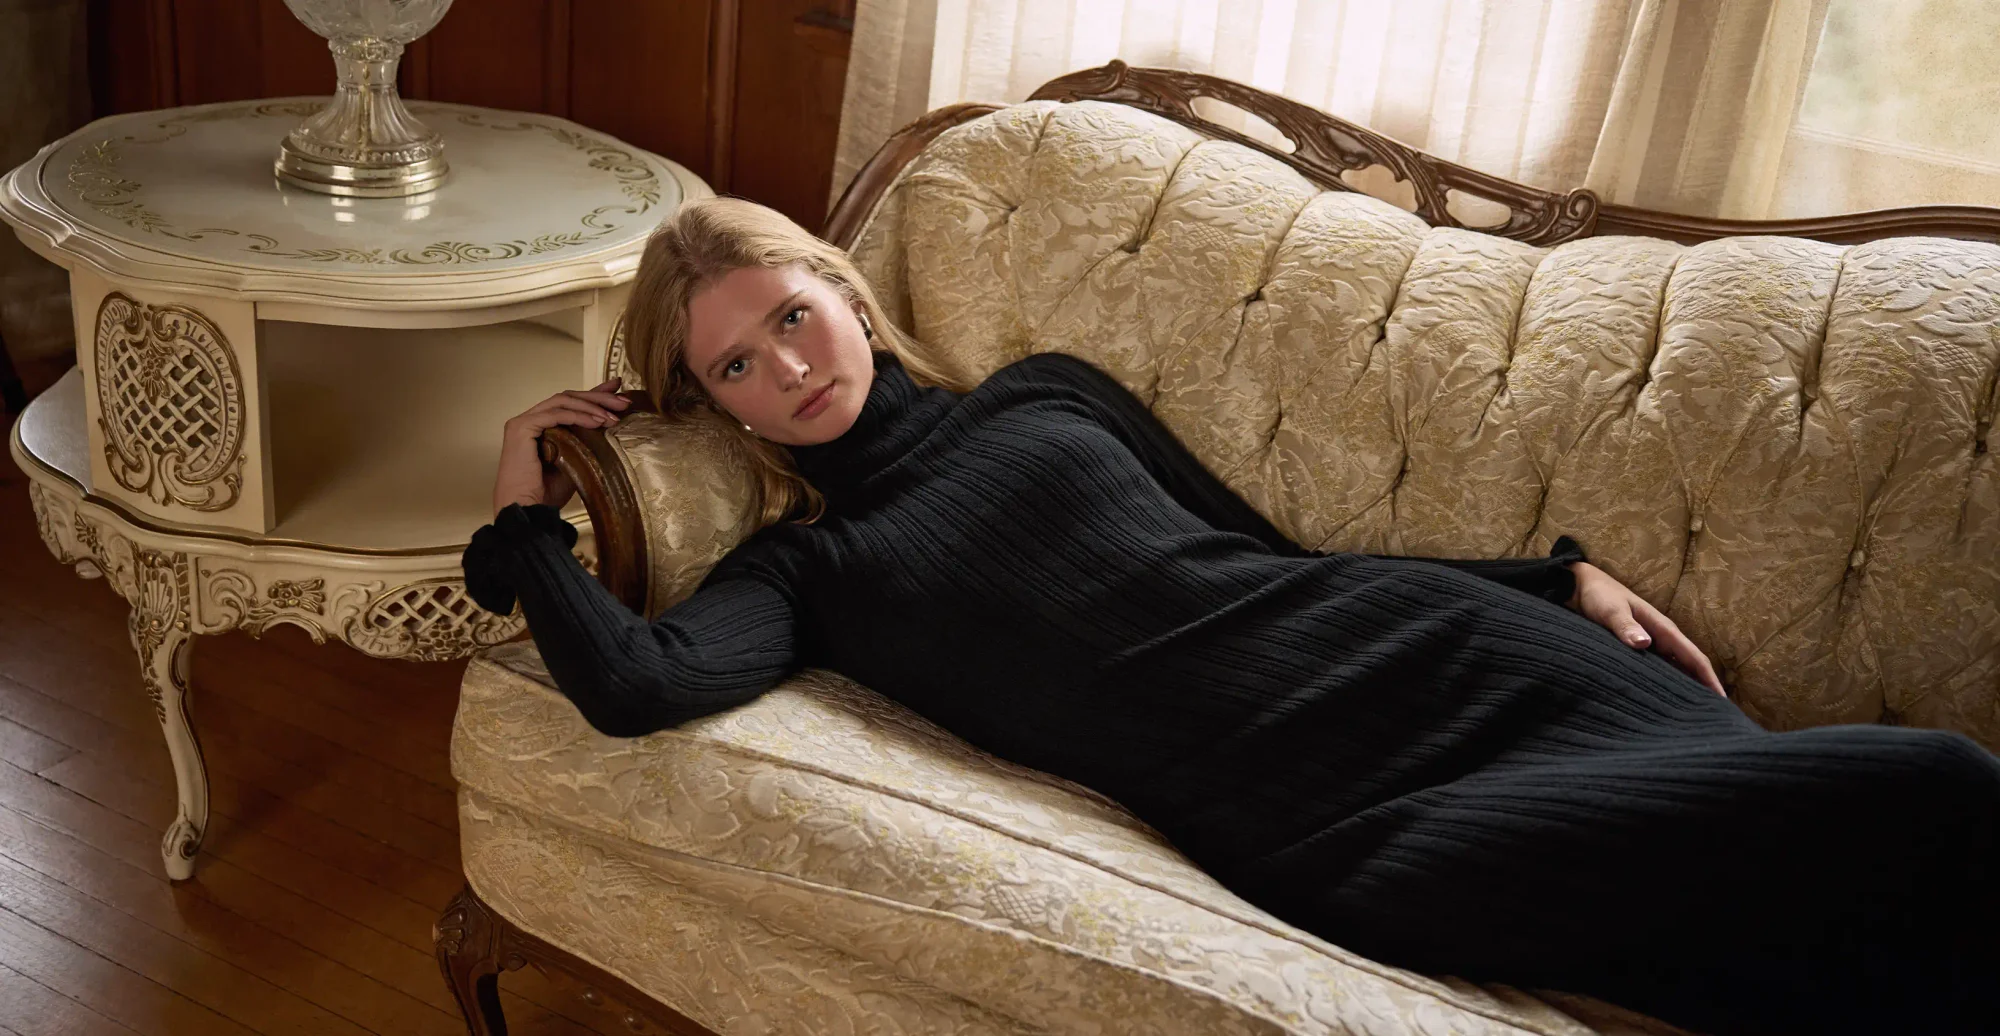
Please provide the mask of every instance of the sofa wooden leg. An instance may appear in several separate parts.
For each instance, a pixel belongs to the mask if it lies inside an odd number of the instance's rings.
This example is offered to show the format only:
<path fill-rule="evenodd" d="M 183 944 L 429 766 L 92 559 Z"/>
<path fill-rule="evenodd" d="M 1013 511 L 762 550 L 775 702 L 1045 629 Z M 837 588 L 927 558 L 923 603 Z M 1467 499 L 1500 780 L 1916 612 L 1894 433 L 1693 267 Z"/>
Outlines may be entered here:
<path fill-rule="evenodd" d="M 498 977 L 503 968 L 500 923 L 468 885 L 448 904 L 434 926 L 433 935 L 436 955 L 445 981 L 459 1005 L 470 1036 L 505 1036 L 507 1029 L 498 994 Z"/>
<path fill-rule="evenodd" d="M 458 1003 L 471 1036 L 505 1036 L 507 1029 L 497 993 L 500 974 L 532 965 L 542 971 L 559 973 L 581 985 L 580 1000 L 594 1010 L 612 1014 L 624 1028 L 640 1036 L 663 1033 L 669 1036 L 717 1036 L 713 1032 L 619 978 L 513 925 L 483 902 L 467 884 L 446 907 L 433 929 L 434 946 L 442 974 Z"/>

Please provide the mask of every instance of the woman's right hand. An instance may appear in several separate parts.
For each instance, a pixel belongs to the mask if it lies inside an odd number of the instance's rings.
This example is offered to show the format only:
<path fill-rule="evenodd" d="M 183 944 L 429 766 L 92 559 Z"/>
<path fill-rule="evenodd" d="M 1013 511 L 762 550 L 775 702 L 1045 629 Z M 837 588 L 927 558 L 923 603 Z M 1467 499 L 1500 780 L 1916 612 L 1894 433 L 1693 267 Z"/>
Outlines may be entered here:
<path fill-rule="evenodd" d="M 1576 578 L 1576 589 L 1568 606 L 1605 627 L 1625 643 L 1640 651 L 1652 647 L 1706 687 L 1727 699 L 1728 695 L 1709 658 L 1664 613 L 1601 568 L 1587 562 L 1571 563 L 1570 568 Z"/>
<path fill-rule="evenodd" d="M 618 412 L 629 407 L 629 400 L 615 394 L 620 378 L 615 377 L 588 390 L 562 390 L 504 422 L 503 441 L 493 495 L 494 515 L 512 504 L 548 504 L 559 508 L 567 503 L 576 490 L 574 482 L 554 465 L 543 466 L 539 452 L 539 439 L 543 431 L 558 424 L 605 428 L 618 420 Z"/>

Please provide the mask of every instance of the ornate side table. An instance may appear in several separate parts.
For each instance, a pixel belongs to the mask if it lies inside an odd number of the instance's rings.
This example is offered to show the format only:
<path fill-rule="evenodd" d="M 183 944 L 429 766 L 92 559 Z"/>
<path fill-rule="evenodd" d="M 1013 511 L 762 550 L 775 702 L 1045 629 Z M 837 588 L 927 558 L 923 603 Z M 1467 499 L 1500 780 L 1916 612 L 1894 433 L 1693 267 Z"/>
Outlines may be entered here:
<path fill-rule="evenodd" d="M 48 549 L 87 578 L 102 577 L 131 604 L 130 636 L 176 768 L 180 809 L 162 844 L 167 874 L 188 878 L 209 815 L 206 776 L 188 710 L 189 653 L 194 635 L 295 623 L 321 643 L 334 636 L 375 657 L 453 659 L 519 633 L 522 617 L 485 614 L 465 594 L 458 560 L 467 536 L 487 520 L 502 421 L 558 389 L 592 386 L 623 365 L 613 340 L 646 234 L 681 201 L 713 193 L 684 167 L 557 118 L 445 104 L 410 105 L 447 142 L 454 173 L 436 192 L 405 198 L 344 198 L 300 191 L 277 182 L 270 158 L 279 139 L 323 101 L 295 99 L 161 110 L 102 119 L 49 146 L 0 181 L 0 214 L 29 246 L 70 271 L 79 364 L 23 412 L 9 435 Z M 580 501 L 571 505 L 586 565 L 594 548 Z"/>

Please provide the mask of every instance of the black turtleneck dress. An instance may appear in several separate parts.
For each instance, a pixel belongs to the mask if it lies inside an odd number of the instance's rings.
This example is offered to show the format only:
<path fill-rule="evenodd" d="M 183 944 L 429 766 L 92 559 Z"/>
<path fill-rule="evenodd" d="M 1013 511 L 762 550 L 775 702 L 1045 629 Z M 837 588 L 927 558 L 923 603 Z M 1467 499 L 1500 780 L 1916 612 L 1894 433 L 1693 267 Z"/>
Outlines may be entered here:
<path fill-rule="evenodd" d="M 1657 653 L 1635 649 L 1567 607 L 1581 550 L 1564 536 L 1549 557 L 1485 561 L 1396 558 L 1301 549 L 1217 479 L 1117 381 L 1084 360 L 1048 352 L 1005 366 L 968 394 L 916 385 L 892 354 L 876 352 L 874 380 L 855 425 L 833 442 L 791 449 L 801 472 L 829 501 L 821 521 L 766 526 L 722 558 L 694 594 L 649 623 L 620 604 L 569 554 L 578 532 L 547 505 L 510 506 L 474 535 L 463 559 L 469 591 L 484 608 L 507 613 L 518 599 L 554 680 L 597 730 L 632 737 L 746 702 L 802 667 L 835 669 L 993 753 L 1088 785 L 1123 803 L 1232 891 L 1288 921 L 1381 962 L 1469 979 L 1588 993 L 1694 1028 L 1717 1032 L 2000 1031 L 1971 1000 L 1994 976 L 2000 762 L 1962 734 L 1859 725 L 1770 733 Z"/>

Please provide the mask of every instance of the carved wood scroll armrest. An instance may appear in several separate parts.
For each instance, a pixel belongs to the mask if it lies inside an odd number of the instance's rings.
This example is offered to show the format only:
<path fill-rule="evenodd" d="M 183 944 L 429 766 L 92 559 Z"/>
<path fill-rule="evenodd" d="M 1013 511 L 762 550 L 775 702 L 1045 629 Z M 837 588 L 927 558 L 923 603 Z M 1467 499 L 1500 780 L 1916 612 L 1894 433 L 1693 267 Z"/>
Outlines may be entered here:
<path fill-rule="evenodd" d="M 631 479 L 603 429 L 557 425 L 543 431 L 538 448 L 544 463 L 553 463 L 573 480 L 589 515 L 595 539 L 599 579 L 615 597 L 640 614 L 645 614 L 651 570 L 643 519 Z M 657 411 L 648 393 L 639 391 L 619 393 L 633 402 L 626 412 Z"/>

